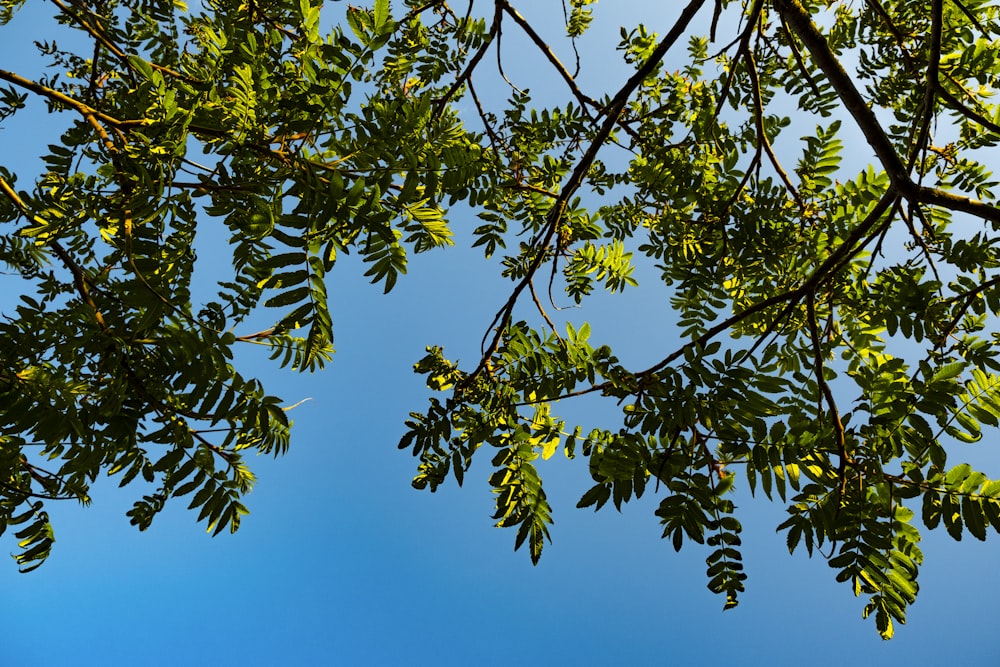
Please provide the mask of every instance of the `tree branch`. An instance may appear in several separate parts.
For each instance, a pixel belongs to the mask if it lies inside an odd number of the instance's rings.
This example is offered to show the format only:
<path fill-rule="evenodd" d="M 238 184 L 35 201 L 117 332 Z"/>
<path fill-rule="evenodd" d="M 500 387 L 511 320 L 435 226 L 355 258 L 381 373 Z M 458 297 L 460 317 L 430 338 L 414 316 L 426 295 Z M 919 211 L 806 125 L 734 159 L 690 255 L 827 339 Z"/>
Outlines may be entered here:
<path fill-rule="evenodd" d="M 502 0 L 502 8 L 524 31 L 532 41 L 539 49 L 560 75 L 583 108 L 585 112 L 588 106 L 600 110 L 600 104 L 595 100 L 584 94 L 578 87 L 574 78 L 564 66 L 549 46 L 540 36 L 521 14 L 512 7 L 507 0 Z"/>
<path fill-rule="evenodd" d="M 895 191 L 912 202 L 936 205 L 953 210 L 964 212 L 993 221 L 1000 222 L 1000 210 L 983 202 L 932 188 L 918 186 L 910 177 L 909 172 L 874 114 L 835 55 L 830 50 L 826 40 L 812 21 L 809 14 L 798 0 L 774 0 L 776 7 L 809 52 L 817 65 L 824 73 L 869 143 L 889 177 Z"/>
<path fill-rule="evenodd" d="M 840 487 L 841 500 L 846 493 L 847 477 L 847 465 L 851 462 L 846 445 L 845 431 L 833 393 L 824 377 L 824 366 L 821 346 L 815 311 L 815 293 L 806 294 L 807 323 L 813 349 L 814 371 L 818 387 L 827 405 L 829 411 L 839 458 L 838 475 Z"/>
<path fill-rule="evenodd" d="M 92 25 L 59 0 L 49 0 L 99 43 L 106 48 L 130 70 L 135 72 L 137 68 L 130 62 L 129 56 L 110 40 L 101 27 Z M 153 69 L 172 77 L 194 84 L 204 84 L 204 82 L 185 75 L 172 69 L 147 60 L 147 64 Z M 88 12 L 94 14 L 89 8 L 82 8 Z"/>
<path fill-rule="evenodd" d="M 487 37 L 481 47 L 470 60 L 465 69 L 456 79 L 452 85 L 436 103 L 436 115 L 441 114 L 445 106 L 471 75 L 473 71 L 490 47 L 499 31 L 502 18 L 502 0 L 495 0 L 495 7 L 493 21 Z"/>
<path fill-rule="evenodd" d="M 54 102 L 70 107 L 86 118 L 92 118 L 122 130 L 130 127 L 147 126 L 152 123 L 148 119 L 128 120 L 120 120 L 99 111 L 82 102 L 57 91 L 20 76 L 8 70 L 0 69 L 0 80 L 3 80 L 47 98 Z"/>
<path fill-rule="evenodd" d="M 547 216 L 546 229 L 537 245 L 543 249 L 548 247 L 556 233 L 561 218 L 571 198 L 582 184 L 600 149 L 610 135 L 632 94 L 653 71 L 669 50 L 683 34 L 690 22 L 704 4 L 705 0 L 692 0 L 682 12 L 680 17 L 643 64 L 617 93 L 606 108 L 604 121 L 551 208 Z M 474 371 L 465 378 L 459 388 L 469 386 L 484 369 L 498 348 L 519 296 L 532 279 L 545 258 L 545 251 L 538 251 L 532 260 L 525 275 L 517 284 L 508 300 L 495 316 L 487 330 L 496 327 L 496 332 L 488 346 L 484 351 L 480 362 Z"/>

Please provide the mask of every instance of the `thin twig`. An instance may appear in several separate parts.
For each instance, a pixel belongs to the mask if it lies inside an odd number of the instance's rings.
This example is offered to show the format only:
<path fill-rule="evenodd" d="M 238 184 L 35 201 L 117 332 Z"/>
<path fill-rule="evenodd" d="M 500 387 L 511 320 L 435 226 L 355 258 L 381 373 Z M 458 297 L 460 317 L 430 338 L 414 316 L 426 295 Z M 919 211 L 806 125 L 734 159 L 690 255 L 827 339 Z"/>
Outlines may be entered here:
<path fill-rule="evenodd" d="M 847 478 L 847 467 L 849 463 L 853 463 L 847 451 L 845 431 L 832 391 L 825 379 L 822 352 L 815 312 L 815 293 L 808 293 L 805 298 L 807 313 L 807 323 L 813 348 L 814 368 L 814 374 L 820 391 L 829 411 L 839 458 L 838 477 L 840 485 L 839 490 L 842 503 L 846 492 Z"/>
<path fill-rule="evenodd" d="M 538 34 L 525 18 L 505 0 L 503 0 L 503 9 L 524 31 L 545 57 L 556 70 L 567 85 L 586 113 L 588 106 L 599 110 L 601 106 L 597 101 L 583 93 L 579 88 L 573 75 L 571 75 L 546 42 Z"/>
<path fill-rule="evenodd" d="M 910 147 L 910 153 L 907 160 L 907 168 L 912 171 L 920 154 L 926 152 L 931 123 L 934 117 L 935 93 L 939 79 L 941 49 L 943 0 L 931 0 L 931 11 L 932 15 L 931 30 L 929 38 L 929 59 L 926 74 L 925 92 L 921 107 L 921 113 L 915 121 L 918 128 Z M 921 176 L 924 170 L 919 170 Z"/>
<path fill-rule="evenodd" d="M 754 118 L 759 138 L 758 151 L 762 148 L 777 173 L 791 194 L 801 211 L 805 210 L 806 206 L 797 189 L 778 160 L 773 150 L 765 129 L 763 116 L 764 110 L 756 64 L 752 53 L 747 45 L 744 56 L 754 101 Z"/>
<path fill-rule="evenodd" d="M 76 24 L 112 53 L 116 57 L 130 70 L 134 72 L 136 68 L 130 61 L 129 56 L 108 38 L 101 27 L 92 25 L 82 17 L 59 0 L 49 0 L 55 5 L 68 17 L 72 19 Z M 200 84 L 205 83 L 174 70 L 151 61 L 146 61 L 151 68 L 169 76 L 189 83 Z M 82 8 L 87 12 L 93 14 L 89 8 Z"/>
<path fill-rule="evenodd" d="M 470 60 L 465 69 L 456 79 L 452 85 L 436 103 L 435 115 L 440 115 L 446 105 L 468 79 L 493 42 L 499 31 L 502 18 L 502 7 L 501 0 L 495 0 L 495 8 L 493 20 L 489 33 L 480 48 Z"/>
<path fill-rule="evenodd" d="M 552 330 L 558 340 L 562 343 L 564 343 L 558 332 L 554 324 L 544 309 L 534 289 L 533 281 L 529 281 L 529 290 L 534 303 L 538 311 Z"/>

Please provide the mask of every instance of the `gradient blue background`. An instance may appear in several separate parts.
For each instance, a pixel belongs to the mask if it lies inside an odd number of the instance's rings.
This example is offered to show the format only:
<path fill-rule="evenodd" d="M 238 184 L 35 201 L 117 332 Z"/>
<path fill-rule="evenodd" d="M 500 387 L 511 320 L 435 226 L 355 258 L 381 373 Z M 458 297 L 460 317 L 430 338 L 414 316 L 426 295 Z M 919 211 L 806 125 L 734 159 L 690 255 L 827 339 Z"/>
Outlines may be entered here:
<path fill-rule="evenodd" d="M 33 574 L 19 575 L 13 562 L 0 566 L 0 666 L 123 665 L 685 665 L 689 664 L 936 665 L 959 661 L 1000 666 L 994 602 L 1000 590 L 997 541 L 954 543 L 942 530 L 926 537 L 920 597 L 892 643 L 880 640 L 871 622 L 859 618 L 865 600 L 853 598 L 822 560 L 790 555 L 774 526 L 782 520 L 782 507 L 738 493 L 749 587 L 737 609 L 722 613 L 722 600 L 705 589 L 705 549 L 691 544 L 678 555 L 659 536 L 652 491 L 619 514 L 609 507 L 597 514 L 573 508 L 590 483 L 585 460 L 567 461 L 561 454 L 539 464 L 554 511 L 553 540 L 536 568 L 524 553 L 512 553 L 513 533 L 492 528 L 488 456 L 475 463 L 462 490 L 451 482 L 435 495 L 411 489 L 414 459 L 395 447 L 408 411 L 424 409 L 427 391 L 410 369 L 428 344 L 443 344 L 448 358 L 475 359 L 484 328 L 506 295 L 495 270 L 477 252 L 460 248 L 413 258 L 409 273 L 388 297 L 362 279 L 360 263 L 348 257 L 336 267 L 329 283 L 338 353 L 326 372 L 311 376 L 277 371 L 251 349 L 239 360 L 289 403 L 312 399 L 293 410 L 293 447 L 283 459 L 251 458 L 259 483 L 246 501 L 252 511 L 237 534 L 208 538 L 182 500 L 171 504 L 144 534 L 138 533 L 123 516 L 143 488 L 103 481 L 94 487 L 92 507 L 50 503 L 58 540 L 51 559 Z M 618 297 L 601 296 L 567 316 L 592 322 L 594 343 L 612 342 L 624 360 L 658 359 L 678 345 L 665 293 L 656 290 L 655 270 L 640 274 L 644 286 Z M 21 16 L 0 31 L 0 67 L 38 75 L 29 40 L 55 37 L 43 3 L 30 3 Z M 0 127 L 0 164 L 36 172 L 39 147 L 54 141 L 51 118 L 34 102 L 34 115 Z M 679 8 L 667 3 L 607 3 L 598 6 L 595 45 L 614 48 L 618 24 L 643 21 L 662 32 Z M 614 52 L 594 45 L 584 53 L 593 82 L 620 74 Z M 614 424 L 614 408 L 594 402 L 553 411 L 591 423 Z M 993 432 L 980 443 L 952 455 L 954 464 L 966 459 L 997 469 Z M 462 241 L 477 221 L 457 211 L 453 221 Z M 517 41 L 505 31 L 505 57 L 517 62 Z M 0 275 L 7 306 L 19 279 Z M 324 11 L 328 21 L 338 20 L 345 6 L 332 3 Z M 547 0 L 536 10 L 561 13 L 558 1 Z M 198 251 L 207 264 L 218 261 L 208 246 Z M 0 550 L 14 551 L 13 535 L 5 535 Z"/>

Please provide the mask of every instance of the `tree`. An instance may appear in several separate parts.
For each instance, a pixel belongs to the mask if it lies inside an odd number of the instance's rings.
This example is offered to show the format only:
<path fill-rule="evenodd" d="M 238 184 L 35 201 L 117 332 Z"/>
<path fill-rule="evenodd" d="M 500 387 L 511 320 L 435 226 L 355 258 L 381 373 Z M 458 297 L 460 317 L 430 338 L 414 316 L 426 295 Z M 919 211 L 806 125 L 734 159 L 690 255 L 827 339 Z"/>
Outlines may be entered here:
<path fill-rule="evenodd" d="M 707 585 L 733 607 L 744 587 L 739 521 L 730 496 L 736 483 L 787 505 L 787 548 L 819 553 L 867 604 L 881 635 L 889 639 L 917 594 L 920 534 L 913 517 L 958 539 L 1000 529 L 1000 482 L 948 456 L 1000 423 L 998 222 L 987 151 L 1000 141 L 1000 107 L 988 101 L 997 88 L 1000 10 L 977 0 L 835 2 L 690 0 L 660 35 L 645 26 L 622 29 L 619 51 L 634 71 L 614 89 L 592 97 L 567 59 L 593 20 L 592 0 L 569 0 L 564 37 L 553 43 L 508 0 L 457 7 L 435 0 L 346 8 L 345 25 L 320 34 L 320 7 L 303 2 L 243 3 L 215 0 L 195 14 L 179 3 L 54 0 L 58 19 L 84 35 L 79 52 L 39 44 L 56 74 L 35 80 L 4 70 L 2 119 L 44 102 L 67 126 L 44 157 L 46 171 L 25 191 L 9 168 L 0 172 L 1 258 L 24 279 L 20 303 L 2 326 L 0 528 L 14 528 L 22 569 L 34 569 L 49 553 L 54 537 L 42 502 L 66 497 L 88 502 L 89 485 L 102 471 L 155 484 L 128 515 L 143 530 L 170 498 L 187 495 L 213 533 L 237 528 L 253 476 L 239 458 L 245 448 L 279 455 L 288 445 L 287 405 L 235 369 L 238 344 L 265 345 L 276 363 L 302 371 L 320 369 L 333 351 L 324 277 L 340 254 L 355 251 L 370 265 L 365 274 L 391 290 L 409 254 L 453 244 L 447 208 L 479 216 L 471 244 L 499 261 L 511 294 L 486 329 L 481 358 L 463 368 L 432 346 L 415 368 L 441 396 L 411 416 L 399 445 L 420 459 L 413 486 L 434 490 L 452 476 L 459 483 L 482 445 L 491 451 L 497 525 L 515 528 L 515 549 L 526 543 L 533 562 L 541 556 L 552 514 L 534 461 L 559 452 L 587 457 L 594 484 L 579 507 L 621 506 L 656 485 L 663 536 L 678 550 L 686 540 L 709 545 Z M 632 288 L 636 256 L 656 265 L 670 294 L 683 342 L 646 368 L 627 368 L 607 345 L 591 345 L 587 323 L 556 325 L 544 303 L 584 303 L 599 283 L 612 293 Z M 475 81 L 495 77 L 504 32 L 523 32 L 563 96 L 551 104 L 510 83 L 506 103 L 479 97 Z M 193 280 L 206 225 L 226 225 L 233 272 L 213 297 L 196 296 Z M 621 425 L 587 430 L 553 414 L 556 403 L 586 395 L 621 405 Z M 859 167 L 843 157 L 845 143 L 868 146 L 875 160 Z M 4 22 L 22 3 L 4 0 Z"/>

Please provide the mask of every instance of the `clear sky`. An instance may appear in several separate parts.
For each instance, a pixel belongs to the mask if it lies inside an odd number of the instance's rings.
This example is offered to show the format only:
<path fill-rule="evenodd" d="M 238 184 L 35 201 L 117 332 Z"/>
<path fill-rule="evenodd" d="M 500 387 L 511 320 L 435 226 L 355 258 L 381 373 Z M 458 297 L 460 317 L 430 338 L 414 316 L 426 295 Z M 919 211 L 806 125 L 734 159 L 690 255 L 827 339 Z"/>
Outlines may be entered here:
<path fill-rule="evenodd" d="M 997 540 L 953 542 L 941 529 L 925 537 L 920 596 L 893 641 L 885 643 L 860 615 L 865 601 L 854 598 L 823 560 L 788 555 L 783 536 L 773 530 L 783 517 L 782 507 L 738 493 L 748 580 L 739 608 L 723 613 L 723 600 L 705 588 L 705 549 L 690 544 L 678 555 L 659 536 L 653 493 L 618 512 L 609 507 L 596 514 L 573 507 L 590 483 L 585 460 L 568 461 L 560 455 L 539 465 L 554 512 L 553 541 L 535 568 L 524 552 L 512 553 L 513 532 L 493 528 L 488 457 L 476 461 L 461 490 L 451 481 L 435 495 L 410 488 L 415 460 L 395 448 L 408 412 L 423 409 L 428 392 L 410 369 L 428 344 L 443 344 L 448 358 L 474 359 L 485 327 L 505 296 L 495 268 L 476 252 L 457 248 L 413 258 L 409 273 L 388 297 L 366 282 L 353 258 L 338 263 L 329 282 L 338 354 L 325 372 L 312 376 L 276 371 L 250 352 L 239 360 L 289 403 L 310 399 L 294 410 L 293 446 L 283 459 L 250 458 L 259 482 L 246 502 L 251 511 L 237 534 L 209 538 L 182 501 L 172 503 L 144 534 L 129 526 L 125 513 L 143 489 L 102 482 L 94 487 L 92 507 L 49 504 L 59 540 L 49 561 L 34 573 L 19 575 L 13 561 L 0 565 L 0 667 L 179 665 L 685 665 L 689 664 L 940 665 L 960 660 L 1000 665 L 1000 644 L 992 602 L 1000 592 Z M 676 346 L 667 300 L 650 285 L 619 297 L 599 297 L 571 318 L 592 321 L 594 342 L 614 342 L 621 358 L 652 356 Z M 0 165 L 31 171 L 37 146 L 52 142 L 51 117 L 42 113 L 0 130 Z M 0 31 L 0 67 L 16 70 L 30 59 L 29 39 L 48 39 L 43 3 Z M 666 3 L 605 1 L 596 10 L 613 40 L 618 24 L 643 20 L 662 32 L 676 7 Z M 995 464 L 995 434 L 988 434 L 970 455 Z M 0 275 L 6 296 L 4 311 L 18 279 Z M 460 233 L 476 223 L 458 214 L 453 221 Z M 334 21 L 346 5 L 332 4 L 324 12 Z M 614 419 L 606 405 L 587 417 Z M 13 535 L 5 535 L 0 550 L 14 551 Z M 615 57 L 612 51 L 593 58 L 594 67 Z M 655 270 L 639 277 L 655 282 Z"/>

